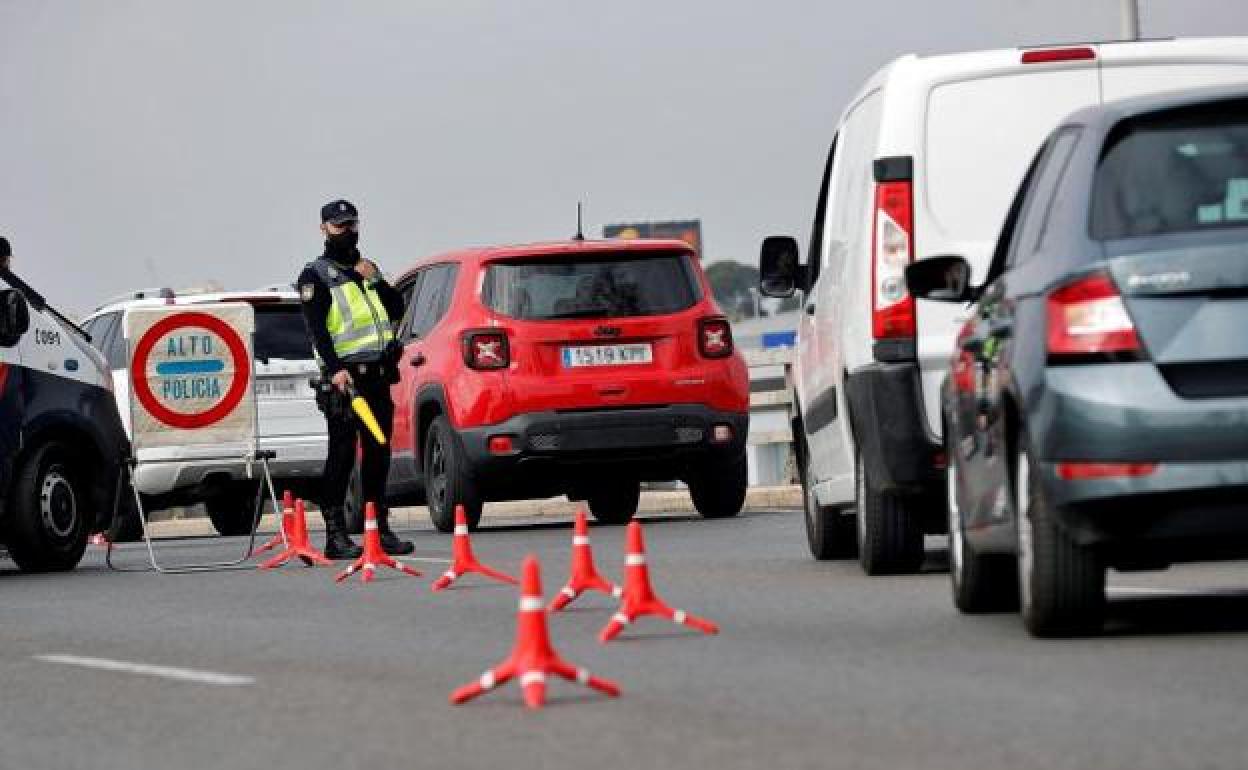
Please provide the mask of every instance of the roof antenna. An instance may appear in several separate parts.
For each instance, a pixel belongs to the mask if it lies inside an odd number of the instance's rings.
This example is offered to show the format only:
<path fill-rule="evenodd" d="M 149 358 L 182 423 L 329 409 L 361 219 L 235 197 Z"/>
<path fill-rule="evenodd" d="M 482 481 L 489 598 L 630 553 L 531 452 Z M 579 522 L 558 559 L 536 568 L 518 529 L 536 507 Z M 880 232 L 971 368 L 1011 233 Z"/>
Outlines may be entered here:
<path fill-rule="evenodd" d="M 578 201 L 577 206 L 577 228 L 576 233 L 572 239 L 576 241 L 584 241 L 585 239 L 583 232 L 582 215 L 582 202 Z"/>

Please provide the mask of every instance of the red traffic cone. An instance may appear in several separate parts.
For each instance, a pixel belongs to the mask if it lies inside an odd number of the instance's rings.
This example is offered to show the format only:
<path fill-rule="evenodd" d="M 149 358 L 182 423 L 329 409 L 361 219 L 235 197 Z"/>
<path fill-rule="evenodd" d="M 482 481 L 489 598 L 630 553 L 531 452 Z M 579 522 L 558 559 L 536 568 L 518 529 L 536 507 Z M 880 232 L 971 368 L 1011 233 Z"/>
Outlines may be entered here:
<path fill-rule="evenodd" d="M 282 516 L 278 532 L 268 541 L 253 551 L 253 555 L 259 555 L 275 548 L 289 544 L 290 540 L 288 534 L 291 530 L 294 512 L 293 496 L 290 490 L 284 490 L 282 501 Z"/>
<path fill-rule="evenodd" d="M 685 625 L 707 634 L 716 634 L 720 630 L 713 622 L 691 615 L 683 610 L 673 609 L 656 596 L 650 583 L 640 522 L 634 521 L 627 526 L 625 585 L 620 608 L 599 635 L 599 641 L 605 643 L 616 637 L 625 626 L 634 622 L 643 615 L 657 615 L 679 624 Z"/>
<path fill-rule="evenodd" d="M 451 567 L 432 584 L 432 591 L 442 591 L 466 573 L 474 572 L 499 581 L 515 585 L 516 579 L 506 574 L 480 563 L 473 553 L 464 506 L 455 506 L 455 524 L 453 540 L 453 559 Z"/>
<path fill-rule="evenodd" d="M 102 533 L 96 533 L 90 536 L 89 541 L 89 545 L 108 548 L 112 545 L 105 534 L 101 532 Z"/>
<path fill-rule="evenodd" d="M 283 512 L 283 528 L 287 546 L 283 551 L 260 565 L 259 569 L 269 569 L 280 566 L 296 557 L 303 561 L 306 566 L 317 564 L 330 567 L 334 563 L 310 545 L 306 523 L 306 515 L 303 500 L 295 501 L 293 509 L 289 514 Z"/>
<path fill-rule="evenodd" d="M 351 565 L 336 576 L 335 581 L 340 583 L 358 571 L 363 571 L 362 582 L 373 581 L 376 567 L 383 566 L 398 570 L 411 576 L 421 576 L 421 572 L 397 561 L 384 552 L 380 540 L 375 503 L 367 502 L 366 509 L 363 554 Z"/>
<path fill-rule="evenodd" d="M 572 554 L 572 563 L 570 579 L 551 604 L 549 609 L 552 613 L 560 611 L 587 590 L 593 590 L 608 594 L 618 599 L 622 596 L 622 588 L 603 578 L 596 570 L 589 538 L 587 518 L 584 510 L 578 510 L 575 521 Z"/>
<path fill-rule="evenodd" d="M 551 645 L 548 632 L 540 581 L 540 566 L 535 556 L 530 555 L 524 560 L 517 623 L 517 636 L 511 655 L 497 666 L 487 671 L 476 681 L 458 688 L 449 696 L 452 704 L 461 704 L 495 688 L 518 675 L 526 704 L 529 708 L 540 708 L 545 702 L 547 676 L 553 674 L 588 686 L 613 697 L 620 695 L 618 684 L 592 675 L 587 669 L 575 667 L 560 658 Z"/>

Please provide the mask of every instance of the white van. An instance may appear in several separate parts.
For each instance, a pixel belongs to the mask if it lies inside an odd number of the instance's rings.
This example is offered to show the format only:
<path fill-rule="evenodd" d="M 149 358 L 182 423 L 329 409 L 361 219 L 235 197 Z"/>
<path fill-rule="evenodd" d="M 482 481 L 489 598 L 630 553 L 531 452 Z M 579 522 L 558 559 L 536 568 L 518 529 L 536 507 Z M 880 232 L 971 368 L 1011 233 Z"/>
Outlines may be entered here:
<path fill-rule="evenodd" d="M 73 569 L 82 558 L 90 533 L 110 528 L 123 464 L 130 448 L 113 399 L 111 378 L 104 360 L 91 346 L 84 333 L 48 304 L 43 297 L 7 268 L 0 268 L 0 540 L 11 558 L 25 571 L 56 571 Z M 0 258 L 8 257 L 8 242 L 0 237 Z"/>
<path fill-rule="evenodd" d="M 917 302 L 906 292 L 903 269 L 916 258 L 949 253 L 965 256 L 981 279 L 1007 208 L 1036 149 L 1061 118 L 1081 107 L 1140 94 L 1248 81 L 1248 37 L 1106 43 L 975 52 L 927 57 L 905 55 L 873 74 L 840 117 L 823 171 L 807 261 L 801 266 L 795 239 L 781 235 L 764 240 L 761 261 L 762 292 L 773 297 L 805 293 L 794 365 L 794 438 L 805 492 L 808 540 L 815 558 L 851 557 L 856 551 L 868 575 L 916 571 L 923 561 L 923 534 L 945 531 L 944 458 L 939 393 L 967 308 L 945 303 Z"/>

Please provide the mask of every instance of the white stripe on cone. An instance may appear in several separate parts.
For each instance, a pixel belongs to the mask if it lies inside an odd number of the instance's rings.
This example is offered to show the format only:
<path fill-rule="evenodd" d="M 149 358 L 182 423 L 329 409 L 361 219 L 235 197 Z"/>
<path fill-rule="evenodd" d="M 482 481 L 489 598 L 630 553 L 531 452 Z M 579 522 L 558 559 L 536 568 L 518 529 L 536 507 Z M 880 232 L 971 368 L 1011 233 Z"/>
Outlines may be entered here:
<path fill-rule="evenodd" d="M 641 566 L 646 564 L 646 556 L 643 554 L 626 554 L 626 566 Z"/>
<path fill-rule="evenodd" d="M 490 690 L 494 688 L 496 684 L 495 676 L 493 671 L 486 671 L 480 678 L 479 683 L 483 690 Z"/>
<path fill-rule="evenodd" d="M 590 540 L 588 536 L 576 535 L 573 539 L 573 546 L 586 546 L 590 544 Z"/>
<path fill-rule="evenodd" d="M 584 668 L 578 668 L 576 672 L 576 681 L 582 685 L 587 684 L 590 678 L 590 672 Z"/>
<path fill-rule="evenodd" d="M 544 683 L 546 680 L 546 676 L 544 672 L 538 671 L 529 671 L 522 675 L 520 682 L 522 687 L 537 683 Z"/>
<path fill-rule="evenodd" d="M 541 612 L 545 609 L 543 601 L 540 597 L 533 597 L 525 596 L 520 599 L 519 608 L 519 612 Z"/>
<path fill-rule="evenodd" d="M 612 617 L 614 621 L 623 625 L 628 625 L 630 621 L 629 620 L 628 616 L 621 612 L 616 614 Z"/>
<path fill-rule="evenodd" d="M 678 624 L 684 624 L 687 619 L 687 613 L 683 610 L 674 610 L 673 618 L 674 622 Z"/>
<path fill-rule="evenodd" d="M 465 525 L 459 525 L 454 528 L 454 535 L 459 536 L 469 535 L 469 528 Z"/>
<path fill-rule="evenodd" d="M 378 529 L 378 525 L 376 519 L 367 519 L 365 523 L 365 529 L 370 531 Z"/>

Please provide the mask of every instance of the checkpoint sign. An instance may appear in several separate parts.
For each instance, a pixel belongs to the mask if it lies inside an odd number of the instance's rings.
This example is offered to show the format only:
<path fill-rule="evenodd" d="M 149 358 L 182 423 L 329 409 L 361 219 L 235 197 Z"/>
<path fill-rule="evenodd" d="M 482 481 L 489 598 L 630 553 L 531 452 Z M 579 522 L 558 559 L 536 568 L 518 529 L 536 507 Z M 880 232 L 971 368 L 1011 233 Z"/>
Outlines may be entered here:
<path fill-rule="evenodd" d="M 253 442 L 256 434 L 256 407 L 254 395 L 252 342 L 255 312 L 247 303 L 223 303 L 214 305 L 135 308 L 127 313 L 125 331 L 129 346 L 130 401 L 134 448 Z"/>

